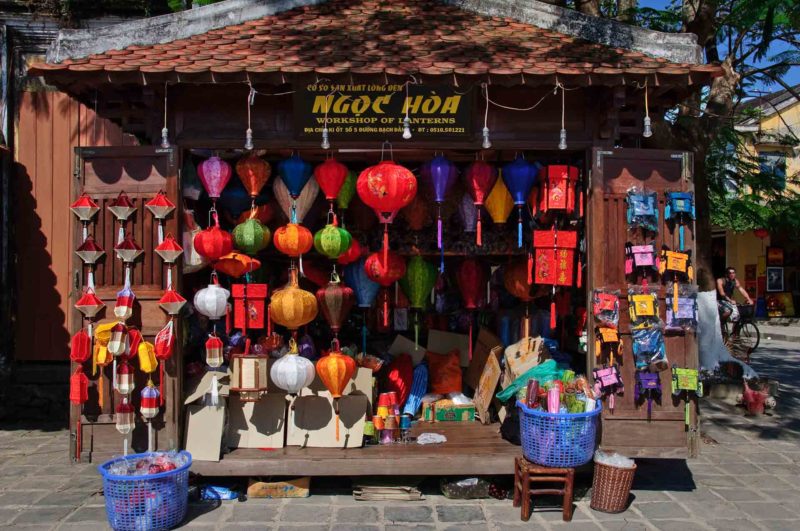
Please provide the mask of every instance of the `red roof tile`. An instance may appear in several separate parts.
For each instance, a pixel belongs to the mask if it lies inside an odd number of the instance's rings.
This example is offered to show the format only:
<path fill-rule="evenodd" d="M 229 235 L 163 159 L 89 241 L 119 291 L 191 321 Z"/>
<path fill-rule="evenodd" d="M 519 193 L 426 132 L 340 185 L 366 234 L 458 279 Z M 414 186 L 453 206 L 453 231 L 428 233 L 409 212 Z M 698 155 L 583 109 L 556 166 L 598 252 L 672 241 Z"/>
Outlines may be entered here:
<path fill-rule="evenodd" d="M 323 4 L 301 8 L 153 46 L 131 46 L 123 50 L 111 50 L 83 59 L 31 66 L 31 73 L 45 74 L 79 72 L 85 75 L 98 71 L 157 73 L 174 75 L 214 73 L 214 80 L 224 79 L 225 74 L 261 74 L 270 73 L 336 75 L 402 75 L 417 74 L 428 76 L 527 76 L 549 78 L 554 75 L 593 75 L 596 83 L 618 83 L 620 75 L 645 76 L 663 74 L 674 82 L 682 74 L 718 75 L 719 68 L 714 66 L 677 64 L 636 52 L 593 43 L 505 18 L 483 16 L 431 0 L 401 0 L 390 4 L 376 0 L 332 0 Z"/>

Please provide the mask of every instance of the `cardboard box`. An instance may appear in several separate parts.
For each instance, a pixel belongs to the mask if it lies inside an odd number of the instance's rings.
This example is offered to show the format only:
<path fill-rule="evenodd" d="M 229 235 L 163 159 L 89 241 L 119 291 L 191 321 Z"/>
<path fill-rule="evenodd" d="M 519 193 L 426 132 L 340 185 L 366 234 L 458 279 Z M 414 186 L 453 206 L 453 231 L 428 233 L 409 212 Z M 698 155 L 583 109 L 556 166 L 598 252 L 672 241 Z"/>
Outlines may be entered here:
<path fill-rule="evenodd" d="M 302 498 L 309 497 L 310 493 L 310 477 L 301 477 L 299 478 L 269 482 L 251 478 L 248 485 L 247 494 L 247 498 Z"/>
<path fill-rule="evenodd" d="M 191 454 L 194 461 L 219 461 L 225 421 L 226 410 L 224 398 L 220 398 L 218 406 L 214 406 L 199 404 L 192 404 L 186 407 L 185 448 Z"/>
<path fill-rule="evenodd" d="M 503 354 L 503 345 L 499 338 L 494 334 L 485 328 L 481 327 L 479 331 L 477 339 L 473 347 L 473 354 L 472 359 L 464 376 L 464 382 L 473 389 L 477 390 L 485 366 L 490 355 L 494 355 L 498 362 Z"/>
<path fill-rule="evenodd" d="M 440 400 L 432 403 L 425 403 L 423 406 L 423 412 L 422 419 L 427 422 L 471 422 L 475 420 L 476 407 L 472 404 L 466 405 L 455 405 L 449 400 Z"/>
<path fill-rule="evenodd" d="M 491 354 L 487 359 L 473 400 L 481 423 L 485 424 L 489 424 L 489 407 L 493 400 L 497 386 L 499 382 L 502 371 L 497 357 Z"/>
<path fill-rule="evenodd" d="M 338 420 L 339 436 L 337 441 L 336 432 L 337 419 L 334 409 L 333 399 L 329 396 L 309 395 L 296 397 L 289 407 L 289 416 L 286 440 L 287 446 L 345 448 L 363 447 L 364 424 L 366 420 L 368 399 L 363 395 L 355 394 L 341 397 L 338 401 L 339 413 Z"/>
<path fill-rule="evenodd" d="M 268 393 L 257 402 L 242 402 L 237 396 L 231 396 L 228 400 L 228 420 L 225 440 L 228 447 L 233 448 L 284 448 L 284 441 L 287 403 L 285 394 L 279 393 Z"/>

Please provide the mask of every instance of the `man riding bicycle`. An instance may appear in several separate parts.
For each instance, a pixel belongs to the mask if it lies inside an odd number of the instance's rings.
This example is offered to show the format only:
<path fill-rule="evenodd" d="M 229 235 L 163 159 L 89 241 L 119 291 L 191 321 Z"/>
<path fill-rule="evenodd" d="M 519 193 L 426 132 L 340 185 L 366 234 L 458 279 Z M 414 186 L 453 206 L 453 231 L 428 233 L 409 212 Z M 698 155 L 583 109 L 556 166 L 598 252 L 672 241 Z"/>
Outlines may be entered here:
<path fill-rule="evenodd" d="M 745 298 L 747 305 L 753 305 L 752 299 L 736 277 L 736 272 L 735 268 L 730 266 L 726 268 L 724 277 L 716 279 L 718 308 L 720 315 L 720 319 L 722 324 L 729 320 L 732 322 L 738 321 L 739 317 L 739 312 L 736 302 L 733 297 L 736 290 Z"/>

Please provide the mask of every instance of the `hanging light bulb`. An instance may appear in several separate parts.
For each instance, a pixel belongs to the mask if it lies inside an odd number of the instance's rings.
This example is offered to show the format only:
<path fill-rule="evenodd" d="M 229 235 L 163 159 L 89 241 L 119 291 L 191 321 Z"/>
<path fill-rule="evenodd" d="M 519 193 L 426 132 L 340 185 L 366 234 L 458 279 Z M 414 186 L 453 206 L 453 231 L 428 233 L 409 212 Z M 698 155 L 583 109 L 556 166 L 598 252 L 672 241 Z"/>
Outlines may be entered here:
<path fill-rule="evenodd" d="M 485 126 L 482 131 L 483 137 L 482 148 L 485 149 L 490 149 L 492 145 L 489 134 L 490 133 L 489 128 Z"/>
<path fill-rule="evenodd" d="M 567 144 L 566 140 L 567 138 L 567 134 L 566 129 L 562 128 L 560 131 L 560 138 L 559 142 L 558 147 L 561 150 L 566 150 L 567 148 Z"/>
<path fill-rule="evenodd" d="M 645 93 L 645 115 L 643 125 L 643 130 L 642 137 L 648 138 L 652 136 L 653 132 L 652 133 L 651 120 L 649 114 L 648 96 L 647 87 L 647 80 L 644 87 Z"/>
<path fill-rule="evenodd" d="M 248 128 L 246 131 L 246 138 L 245 142 L 244 147 L 246 150 L 250 151 L 254 149 L 253 138 L 253 134 L 252 129 Z"/>
<path fill-rule="evenodd" d="M 166 149 L 170 147 L 170 143 L 168 137 L 169 133 L 167 125 L 167 88 L 168 86 L 165 82 L 164 103 L 164 126 L 161 131 L 161 142 L 160 147 Z"/>
<path fill-rule="evenodd" d="M 327 125 L 325 125 L 322 130 L 322 137 L 321 148 L 325 150 L 331 149 L 330 148 L 329 135 L 329 131 L 327 127 Z"/>
<path fill-rule="evenodd" d="M 251 151 L 254 149 L 253 138 L 253 132 L 251 126 L 251 108 L 254 104 L 255 92 L 251 84 L 247 100 L 247 123 L 246 138 L 244 146 L 245 150 Z"/>
<path fill-rule="evenodd" d="M 565 127 L 565 90 L 563 85 L 559 82 L 557 84 L 557 88 L 561 87 L 562 99 L 562 106 L 561 127 L 558 148 L 561 150 L 567 150 L 567 143 L 566 141 L 567 135 Z"/>
<path fill-rule="evenodd" d="M 410 127 L 410 119 L 407 114 L 403 121 L 403 133 L 402 135 L 403 139 L 408 140 L 412 138 L 412 133 Z"/>
<path fill-rule="evenodd" d="M 482 149 L 490 149 L 492 145 L 489 135 L 490 131 L 488 127 L 488 118 L 489 102 L 488 85 L 483 83 L 483 87 L 486 101 L 485 105 L 484 126 L 482 130 L 483 139 L 482 144 Z"/>

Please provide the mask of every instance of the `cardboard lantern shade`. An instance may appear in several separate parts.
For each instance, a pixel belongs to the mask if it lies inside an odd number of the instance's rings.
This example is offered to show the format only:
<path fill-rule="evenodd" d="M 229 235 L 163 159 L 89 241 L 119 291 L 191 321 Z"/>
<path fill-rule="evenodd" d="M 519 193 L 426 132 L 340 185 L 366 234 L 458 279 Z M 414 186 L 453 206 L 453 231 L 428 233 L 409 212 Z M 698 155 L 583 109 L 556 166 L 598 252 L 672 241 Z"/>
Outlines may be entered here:
<path fill-rule="evenodd" d="M 357 261 L 346 266 L 344 271 L 345 281 L 348 286 L 353 289 L 356 298 L 356 302 L 359 308 L 369 308 L 374 301 L 380 286 L 379 284 L 371 280 L 367 274 L 365 268 L 366 258 L 362 257 Z"/>
<path fill-rule="evenodd" d="M 497 224 L 501 224 L 506 222 L 513 208 L 513 199 L 502 179 L 497 179 L 485 202 L 485 206 L 493 222 Z"/>
<path fill-rule="evenodd" d="M 518 247 L 522 247 L 522 209 L 528 198 L 532 188 L 535 183 L 538 170 L 535 165 L 525 160 L 522 156 L 518 156 L 513 162 L 507 164 L 503 167 L 502 178 L 512 197 L 514 203 L 518 209 Z"/>
<path fill-rule="evenodd" d="M 96 316 L 105 306 L 105 305 L 96 295 L 94 291 L 90 286 L 84 290 L 83 295 L 78 300 L 75 305 L 75 308 L 82 313 L 85 317 L 90 319 Z"/>
<path fill-rule="evenodd" d="M 253 200 L 254 201 L 269 178 L 271 174 L 271 167 L 269 163 L 252 153 L 247 156 L 239 160 L 236 165 L 236 171 L 239 178 Z"/>
<path fill-rule="evenodd" d="M 339 276 L 336 273 L 332 273 L 330 282 L 325 286 L 317 290 L 316 295 L 319 307 L 326 321 L 335 335 L 337 335 L 343 323 L 350 311 L 355 301 L 355 297 L 353 289 L 341 283 Z"/>
<path fill-rule="evenodd" d="M 332 348 L 329 353 L 318 360 L 316 364 L 316 371 L 325 386 L 331 394 L 334 400 L 334 407 L 336 414 L 336 440 L 339 441 L 339 420 L 338 399 L 344 394 L 346 387 L 356 370 L 356 363 L 352 358 L 342 353 L 339 349 L 338 341 L 335 340 Z"/>
<path fill-rule="evenodd" d="M 346 210 L 349 206 L 352 199 L 356 194 L 356 187 L 357 175 L 352 171 L 348 171 L 345 181 L 340 189 L 336 199 L 337 206 L 339 209 Z"/>
<path fill-rule="evenodd" d="M 234 278 L 238 278 L 248 273 L 255 271 L 261 267 L 261 263 L 259 260 L 237 252 L 233 252 L 219 258 L 213 265 L 214 270 L 221 272 Z"/>
<path fill-rule="evenodd" d="M 219 157 L 214 156 L 200 163 L 197 168 L 198 175 L 204 187 L 210 198 L 214 201 L 220 197 L 224 189 L 230 180 L 232 172 L 230 165 Z"/>
<path fill-rule="evenodd" d="M 114 247 L 115 252 L 118 258 L 127 264 L 133 263 L 144 251 L 134 239 L 132 234 L 128 233 L 123 240 Z"/>
<path fill-rule="evenodd" d="M 337 263 L 343 265 L 347 265 L 352 263 L 360 259 L 362 254 L 362 247 L 360 243 L 354 238 L 353 238 L 347 250 L 337 258 Z"/>
<path fill-rule="evenodd" d="M 230 291 L 219 285 L 215 276 L 214 281 L 205 288 L 198 291 L 195 295 L 193 301 L 195 309 L 201 314 L 213 320 L 219 319 L 226 315 L 228 304 L 228 299 L 230 296 Z"/>
<path fill-rule="evenodd" d="M 75 252 L 85 264 L 95 264 L 99 258 L 105 254 L 104 250 L 99 246 L 92 236 L 87 236 L 82 243 L 76 250 Z"/>
<path fill-rule="evenodd" d="M 252 217 L 237 225 L 233 230 L 233 240 L 236 248 L 249 255 L 254 255 L 269 246 L 271 235 L 269 228 L 262 224 L 259 220 L 255 218 L 255 213 L 251 212 Z"/>
<path fill-rule="evenodd" d="M 258 354 L 250 352 L 251 341 L 247 338 L 244 352 L 231 354 L 230 362 L 232 373 L 230 387 L 230 391 L 238 393 L 241 402 L 257 402 L 268 389 L 268 364 L 269 356 L 265 353 Z"/>
<path fill-rule="evenodd" d="M 220 367 L 224 361 L 223 350 L 224 346 L 222 341 L 217 335 L 210 335 L 205 344 L 205 361 L 208 366 L 215 369 Z"/>
<path fill-rule="evenodd" d="M 81 222 L 86 223 L 90 222 L 100 209 L 96 202 L 86 193 L 82 193 L 75 202 L 71 204 L 70 209 L 78 218 Z"/>
<path fill-rule="evenodd" d="M 417 194 L 417 180 L 411 171 L 389 160 L 367 168 L 359 176 L 356 183 L 357 192 L 361 200 L 376 212 L 380 221 L 384 226 L 383 252 L 388 255 L 389 242 L 388 235 L 388 225 L 399 210 L 409 204 Z"/>
<path fill-rule="evenodd" d="M 183 249 L 171 234 L 167 234 L 161 243 L 156 246 L 154 250 L 156 254 L 158 254 L 165 263 L 170 264 L 174 263 L 180 257 L 183 252 Z"/>
<path fill-rule="evenodd" d="M 299 355 L 298 347 L 294 339 L 290 339 L 289 344 L 290 349 L 286 354 L 273 363 L 270 369 L 270 377 L 277 387 L 285 391 L 291 395 L 295 395 L 313 382 L 315 375 L 315 368 L 313 363 L 309 360 Z"/>
<path fill-rule="evenodd" d="M 571 215 L 578 205 L 579 216 L 583 216 L 583 196 L 576 191 L 579 174 L 579 169 L 573 166 L 563 165 L 550 165 L 546 169 L 538 190 L 534 188 L 531 192 L 530 199 L 532 209 L 539 212 L 560 211 Z"/>
<path fill-rule="evenodd" d="M 313 244 L 313 237 L 310 231 L 304 226 L 290 223 L 277 229 L 274 236 L 274 245 L 280 252 L 292 258 L 296 258 L 310 251 Z"/>
<path fill-rule="evenodd" d="M 343 228 L 330 224 L 328 224 L 314 235 L 314 248 L 321 254 L 331 259 L 335 260 L 347 251 L 352 241 L 352 237 L 350 233 Z"/>
<path fill-rule="evenodd" d="M 150 382 L 143 388 L 140 394 L 140 412 L 143 418 L 149 421 L 158 415 L 160 408 L 160 394 L 157 388 Z"/>
<path fill-rule="evenodd" d="M 231 234 L 221 229 L 217 212 L 212 212 L 214 225 L 203 230 L 196 234 L 193 241 L 195 251 L 202 256 L 212 261 L 217 260 L 231 252 L 233 249 L 233 239 Z"/>
<path fill-rule="evenodd" d="M 297 197 L 292 197 L 288 188 L 282 179 L 276 179 L 273 183 L 273 192 L 279 206 L 286 217 L 292 223 L 302 223 L 305 217 L 308 213 L 313 205 L 319 192 L 319 187 L 316 181 L 312 179 L 307 182 Z"/>
<path fill-rule="evenodd" d="M 251 329 L 263 329 L 265 326 L 265 313 L 266 299 L 268 292 L 268 288 L 267 284 L 234 284 L 232 287 L 232 293 L 234 301 L 234 327 L 243 331 Z"/>
<path fill-rule="evenodd" d="M 118 432 L 124 435 L 130 433 L 135 426 L 134 407 L 129 403 L 127 398 L 125 398 L 116 406 L 115 417 L 115 426 Z"/>
<path fill-rule="evenodd" d="M 473 201 L 473 203 L 476 207 L 477 216 L 476 225 L 476 245 L 482 245 L 481 209 L 494 187 L 498 177 L 497 172 L 494 167 L 483 161 L 476 161 L 466 168 L 464 176 L 467 190 Z"/>
<path fill-rule="evenodd" d="M 145 207 L 150 211 L 157 220 L 165 220 L 171 212 L 177 207 L 167 196 L 164 191 L 159 191 L 156 196 L 145 203 Z"/>
<path fill-rule="evenodd" d="M 290 269 L 289 276 L 289 281 L 287 285 L 273 293 L 269 307 L 271 319 L 276 323 L 293 331 L 310 322 L 317 316 L 318 310 L 317 300 L 313 294 L 300 288 L 298 284 L 298 273 L 296 269 Z"/>
<path fill-rule="evenodd" d="M 136 298 L 134 293 L 128 285 L 126 285 L 117 293 L 116 302 L 114 308 L 114 315 L 120 320 L 124 322 L 132 316 L 134 303 Z"/>
<path fill-rule="evenodd" d="M 115 376 L 115 387 L 120 394 L 125 395 L 129 395 L 133 390 L 135 385 L 134 378 L 134 373 L 133 368 L 126 362 L 124 361 L 117 365 Z"/>
<path fill-rule="evenodd" d="M 187 303 L 186 299 L 173 289 L 169 287 L 159 300 L 159 306 L 169 315 L 173 316 L 179 314 L 182 308 Z"/>
<path fill-rule="evenodd" d="M 330 157 L 314 169 L 314 176 L 325 197 L 331 204 L 331 208 L 347 178 L 348 170 L 345 165 Z"/>

